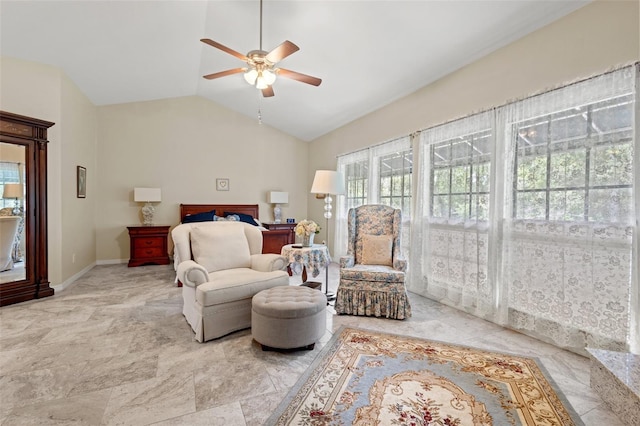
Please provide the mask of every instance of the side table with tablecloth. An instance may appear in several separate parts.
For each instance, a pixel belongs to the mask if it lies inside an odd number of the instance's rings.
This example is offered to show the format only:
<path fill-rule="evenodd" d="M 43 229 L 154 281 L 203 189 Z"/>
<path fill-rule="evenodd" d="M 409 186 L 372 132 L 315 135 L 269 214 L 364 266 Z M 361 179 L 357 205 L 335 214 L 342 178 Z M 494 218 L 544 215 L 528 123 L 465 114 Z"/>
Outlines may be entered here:
<path fill-rule="evenodd" d="M 292 244 L 282 246 L 281 255 L 286 258 L 293 273 L 298 274 L 302 273 L 302 278 L 303 282 L 307 282 L 308 272 L 311 272 L 312 277 L 317 277 L 322 269 L 328 267 L 332 261 L 327 246 L 322 244 L 315 244 L 310 247 L 303 247 Z"/>

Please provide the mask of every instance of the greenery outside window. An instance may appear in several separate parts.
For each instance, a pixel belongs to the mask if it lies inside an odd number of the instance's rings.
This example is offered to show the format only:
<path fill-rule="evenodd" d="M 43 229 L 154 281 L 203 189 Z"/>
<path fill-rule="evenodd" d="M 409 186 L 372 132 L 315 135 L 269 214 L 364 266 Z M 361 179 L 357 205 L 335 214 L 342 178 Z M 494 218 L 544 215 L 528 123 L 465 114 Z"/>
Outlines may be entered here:
<path fill-rule="evenodd" d="M 484 130 L 462 137 L 458 137 L 431 145 L 431 189 L 430 216 L 434 218 L 488 221 L 491 163 L 491 130 Z"/>
<path fill-rule="evenodd" d="M 514 124 L 515 148 L 513 214 L 514 219 L 590 222 L 607 222 L 628 223 L 631 219 L 633 172 L 633 100 L 632 95 L 626 95 Z"/>
<path fill-rule="evenodd" d="M 354 162 L 346 165 L 345 175 L 346 185 L 346 192 L 347 210 L 367 203 L 368 201 L 369 164 L 368 160 Z"/>
<path fill-rule="evenodd" d="M 412 175 L 413 158 L 411 149 L 405 151 L 392 153 L 379 158 L 379 199 L 380 203 L 402 210 L 404 218 L 409 218 L 411 209 Z"/>

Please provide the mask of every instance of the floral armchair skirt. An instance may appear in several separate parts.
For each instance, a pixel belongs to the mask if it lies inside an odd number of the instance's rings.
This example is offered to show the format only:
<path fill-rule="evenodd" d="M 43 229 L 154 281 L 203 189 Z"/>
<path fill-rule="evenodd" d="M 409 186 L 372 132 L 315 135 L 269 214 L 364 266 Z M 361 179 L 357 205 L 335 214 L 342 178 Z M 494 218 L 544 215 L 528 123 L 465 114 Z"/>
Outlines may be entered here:
<path fill-rule="evenodd" d="M 338 314 L 346 314 L 366 316 L 384 317 L 402 320 L 411 317 L 411 308 L 406 291 L 404 281 L 400 282 L 376 281 L 366 281 L 341 278 L 336 297 L 335 309 Z"/>

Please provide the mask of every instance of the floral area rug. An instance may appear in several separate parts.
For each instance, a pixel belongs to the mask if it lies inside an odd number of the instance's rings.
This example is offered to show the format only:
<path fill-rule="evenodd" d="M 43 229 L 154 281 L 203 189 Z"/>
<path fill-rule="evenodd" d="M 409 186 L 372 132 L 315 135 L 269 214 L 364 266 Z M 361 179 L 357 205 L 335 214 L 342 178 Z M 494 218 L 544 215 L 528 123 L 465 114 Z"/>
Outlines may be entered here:
<path fill-rule="evenodd" d="M 272 425 L 474 425 L 583 425 L 581 421 L 543 372 L 535 359 L 487 351 L 445 343 L 354 328 L 342 327 L 334 336 L 265 424 Z"/>

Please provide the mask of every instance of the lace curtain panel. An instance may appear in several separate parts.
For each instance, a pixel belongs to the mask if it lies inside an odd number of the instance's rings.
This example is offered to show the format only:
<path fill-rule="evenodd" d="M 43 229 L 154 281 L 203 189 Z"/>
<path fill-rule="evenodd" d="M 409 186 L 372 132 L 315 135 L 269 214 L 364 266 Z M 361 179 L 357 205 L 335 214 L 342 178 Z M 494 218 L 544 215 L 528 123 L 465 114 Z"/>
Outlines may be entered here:
<path fill-rule="evenodd" d="M 416 178 L 414 219 L 412 223 L 411 263 L 412 273 L 409 289 L 487 319 L 494 319 L 495 307 L 494 271 L 490 266 L 491 257 L 489 214 L 491 187 L 491 169 L 493 150 L 493 112 L 488 112 L 423 131 L 414 141 L 414 153 L 419 160 L 420 174 Z"/>
<path fill-rule="evenodd" d="M 631 305 L 633 254 L 632 247 L 635 224 L 633 193 L 634 155 L 634 67 L 622 69 L 512 104 L 498 111 L 499 129 L 503 130 L 507 163 L 505 180 L 505 207 L 503 234 L 503 272 L 508 308 L 508 324 L 512 327 L 549 340 L 562 347 L 575 348 L 593 347 L 627 351 L 631 345 L 632 315 L 639 307 Z"/>
<path fill-rule="evenodd" d="M 637 347 L 638 284 L 637 223 L 639 178 L 637 149 L 636 102 L 637 67 L 628 67 L 485 112 L 423 131 L 413 139 L 414 167 L 414 209 L 411 226 L 410 263 L 412 274 L 408 289 L 478 316 L 513 328 L 566 348 L 581 352 L 587 347 L 623 350 Z"/>
<path fill-rule="evenodd" d="M 408 252 L 409 244 L 411 209 L 411 191 L 412 161 L 410 137 L 406 136 L 349 154 L 338 156 L 337 170 L 344 173 L 347 188 L 345 197 L 337 197 L 334 256 L 338 258 L 347 254 L 347 212 L 351 208 L 366 204 L 385 204 L 402 210 L 403 220 L 401 240 L 402 248 L 404 255 Z"/>

